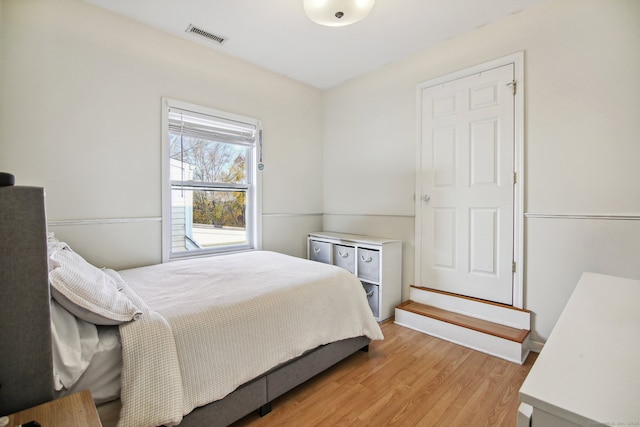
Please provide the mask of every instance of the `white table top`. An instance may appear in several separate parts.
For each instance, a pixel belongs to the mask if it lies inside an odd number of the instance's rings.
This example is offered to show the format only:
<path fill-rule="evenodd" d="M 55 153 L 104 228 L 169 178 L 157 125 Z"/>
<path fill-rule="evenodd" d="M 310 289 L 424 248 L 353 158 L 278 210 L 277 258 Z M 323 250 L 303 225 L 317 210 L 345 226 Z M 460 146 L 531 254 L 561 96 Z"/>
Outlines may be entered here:
<path fill-rule="evenodd" d="M 584 272 L 550 336 L 520 390 L 521 401 L 577 424 L 590 425 L 640 426 L 640 281 Z"/>

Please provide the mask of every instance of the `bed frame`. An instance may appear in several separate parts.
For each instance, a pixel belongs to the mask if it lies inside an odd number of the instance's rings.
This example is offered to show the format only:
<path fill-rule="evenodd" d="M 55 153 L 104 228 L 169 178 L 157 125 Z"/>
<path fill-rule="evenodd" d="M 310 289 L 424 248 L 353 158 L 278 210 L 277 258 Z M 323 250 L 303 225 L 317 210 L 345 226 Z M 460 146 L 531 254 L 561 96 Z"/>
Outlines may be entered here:
<path fill-rule="evenodd" d="M 10 414 L 54 399 L 50 315 L 50 293 L 48 282 L 46 223 L 44 189 L 34 187 L 6 186 L 0 188 L 0 304 L 0 416 Z M 366 337 L 357 337 L 321 346 L 275 368 L 265 374 L 241 386 L 225 398 L 196 409 L 184 418 L 180 426 L 226 426 L 256 410 L 263 416 L 271 411 L 271 401 L 359 350 L 367 351 L 370 340 Z"/>

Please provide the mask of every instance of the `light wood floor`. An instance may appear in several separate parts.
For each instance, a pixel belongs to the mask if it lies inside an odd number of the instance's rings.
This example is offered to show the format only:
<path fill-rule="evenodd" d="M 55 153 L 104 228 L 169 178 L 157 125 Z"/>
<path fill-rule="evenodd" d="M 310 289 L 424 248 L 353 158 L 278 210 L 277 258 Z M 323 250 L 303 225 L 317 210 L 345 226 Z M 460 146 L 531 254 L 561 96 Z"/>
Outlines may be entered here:
<path fill-rule="evenodd" d="M 372 342 L 368 353 L 358 352 L 313 379 L 273 401 L 273 411 L 261 419 L 255 412 L 236 423 L 232 427 L 287 426 L 401 426 L 452 427 L 515 426 L 519 403 L 518 391 L 537 356 L 534 352 L 522 366 L 441 340 L 397 325 L 390 320 L 381 325 L 386 340 Z M 111 408 L 98 408 L 104 427 L 116 426 L 118 406 Z"/>
<path fill-rule="evenodd" d="M 388 321 L 381 325 L 386 340 L 371 343 L 369 353 L 359 352 L 273 402 L 273 411 L 264 417 L 252 414 L 235 423 L 233 427 L 250 426 L 429 426 L 475 426 L 516 426 L 518 404 L 518 391 L 537 356 L 534 352 L 522 366 L 407 329 Z"/>

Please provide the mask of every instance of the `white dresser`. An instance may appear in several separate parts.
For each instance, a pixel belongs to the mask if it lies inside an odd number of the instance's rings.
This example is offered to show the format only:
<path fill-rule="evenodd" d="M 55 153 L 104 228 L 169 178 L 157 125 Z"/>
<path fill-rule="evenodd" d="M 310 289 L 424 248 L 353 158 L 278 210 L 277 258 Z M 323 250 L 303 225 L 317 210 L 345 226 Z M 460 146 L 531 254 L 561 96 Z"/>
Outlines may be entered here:
<path fill-rule="evenodd" d="M 346 269 L 357 276 L 362 283 L 367 293 L 368 301 L 375 318 L 379 322 L 393 316 L 395 306 L 401 302 L 402 250 L 402 241 L 369 236 L 327 232 L 315 232 L 308 235 L 308 259 L 339 266 Z"/>
<path fill-rule="evenodd" d="M 568 302 L 550 336 L 520 390 L 520 401 L 531 407 L 522 406 L 518 425 L 530 425 L 534 427 L 603 426 L 640 426 L 640 281 L 591 273 L 584 273 Z M 530 418 L 522 415 L 527 412 L 531 413 Z"/>

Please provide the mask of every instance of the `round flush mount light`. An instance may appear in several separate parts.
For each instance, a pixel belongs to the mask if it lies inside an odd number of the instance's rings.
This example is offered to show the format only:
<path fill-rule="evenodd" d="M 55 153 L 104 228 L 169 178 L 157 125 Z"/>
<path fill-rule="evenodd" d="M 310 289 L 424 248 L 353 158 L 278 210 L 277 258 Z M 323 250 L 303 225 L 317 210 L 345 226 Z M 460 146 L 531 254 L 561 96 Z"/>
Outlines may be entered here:
<path fill-rule="evenodd" d="M 359 21 L 368 15 L 374 5 L 374 0 L 303 0 L 305 13 L 314 22 L 321 25 L 330 26 L 344 26 L 352 24 Z"/>

